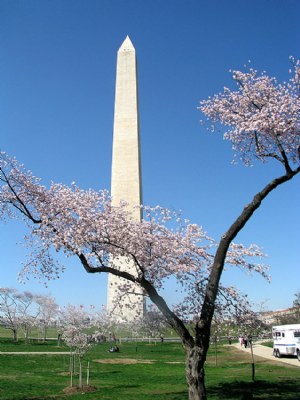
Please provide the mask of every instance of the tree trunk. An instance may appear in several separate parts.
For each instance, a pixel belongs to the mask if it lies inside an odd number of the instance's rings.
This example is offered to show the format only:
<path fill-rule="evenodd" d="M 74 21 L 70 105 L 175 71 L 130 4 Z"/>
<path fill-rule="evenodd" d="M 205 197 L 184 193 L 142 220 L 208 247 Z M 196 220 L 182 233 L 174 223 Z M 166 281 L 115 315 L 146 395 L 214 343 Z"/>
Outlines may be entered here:
<path fill-rule="evenodd" d="M 43 338 L 44 344 L 46 342 L 47 336 L 47 327 L 48 326 L 44 325 L 43 330 Z"/>
<path fill-rule="evenodd" d="M 253 351 L 252 342 L 251 340 L 249 344 L 250 344 L 251 353 L 252 363 L 252 382 L 256 381 L 255 380 L 255 369 L 254 356 Z"/>
<path fill-rule="evenodd" d="M 73 361 L 74 357 L 72 351 L 70 351 L 70 387 L 73 387 L 73 371 L 74 365 Z"/>
<path fill-rule="evenodd" d="M 79 388 L 82 388 L 82 362 L 80 354 L 78 358 L 79 358 Z"/>
<path fill-rule="evenodd" d="M 29 332 L 29 327 L 25 327 L 25 343 L 28 344 Z"/>
<path fill-rule="evenodd" d="M 195 345 L 192 347 L 185 347 L 186 355 L 186 377 L 188 388 L 189 400 L 206 400 L 207 398 L 205 384 L 205 378 L 204 365 L 206 357 L 206 353 L 203 348 Z"/>

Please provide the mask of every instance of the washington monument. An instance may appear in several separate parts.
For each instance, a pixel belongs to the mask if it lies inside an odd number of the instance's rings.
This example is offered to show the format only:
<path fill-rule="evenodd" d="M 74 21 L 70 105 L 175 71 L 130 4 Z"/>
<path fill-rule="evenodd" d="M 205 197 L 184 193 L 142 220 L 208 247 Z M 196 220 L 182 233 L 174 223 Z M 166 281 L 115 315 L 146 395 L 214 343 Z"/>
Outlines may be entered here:
<path fill-rule="evenodd" d="M 127 202 L 130 212 L 132 209 L 132 218 L 137 221 L 141 221 L 141 209 L 132 207 L 142 204 L 141 172 L 139 125 L 138 96 L 136 54 L 131 41 L 127 36 L 118 51 L 117 62 L 115 96 L 112 163 L 111 186 L 112 206 L 118 206 L 122 200 Z M 112 314 L 115 319 L 132 321 L 143 316 L 144 308 L 144 299 L 141 288 L 135 285 L 113 275 L 109 273 L 108 280 L 107 308 Z M 124 259 L 120 259 L 120 269 L 123 269 L 134 274 L 134 266 Z M 123 284 L 126 290 L 120 289 Z"/>

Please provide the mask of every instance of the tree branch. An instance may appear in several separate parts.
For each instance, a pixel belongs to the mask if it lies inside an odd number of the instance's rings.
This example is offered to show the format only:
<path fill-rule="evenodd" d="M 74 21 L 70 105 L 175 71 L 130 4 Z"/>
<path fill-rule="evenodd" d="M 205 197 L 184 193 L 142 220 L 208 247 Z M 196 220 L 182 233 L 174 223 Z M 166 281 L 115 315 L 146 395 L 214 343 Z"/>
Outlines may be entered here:
<path fill-rule="evenodd" d="M 154 287 L 146 278 L 142 277 L 140 281 L 141 285 L 149 296 L 151 300 L 158 308 L 166 318 L 169 325 L 173 327 L 174 330 L 178 333 L 182 340 L 184 345 L 191 347 L 195 346 L 194 345 L 194 339 L 184 324 L 170 309 L 163 298 L 162 298 Z"/>
<path fill-rule="evenodd" d="M 102 265 L 98 267 L 91 267 L 88 262 L 87 259 L 83 253 L 79 253 L 81 254 L 76 254 L 80 260 L 81 263 L 86 271 L 86 272 L 91 273 L 102 273 L 102 272 L 106 273 L 110 273 L 121 278 L 123 278 L 130 281 L 134 283 L 140 283 L 138 278 L 131 274 L 126 271 L 116 270 L 115 268 L 109 267 L 105 265 Z"/>
<path fill-rule="evenodd" d="M 253 198 L 252 202 L 247 205 L 239 216 L 222 237 L 218 246 L 209 278 L 203 305 L 199 322 L 196 327 L 196 331 L 201 337 L 203 332 L 206 328 L 210 330 L 210 322 L 213 317 L 215 301 L 218 293 L 219 282 L 223 271 L 226 255 L 230 244 L 237 235 L 249 220 L 253 214 L 260 206 L 263 200 L 274 190 L 280 185 L 292 179 L 297 174 L 300 172 L 300 167 L 299 167 L 293 171 L 288 172 L 284 175 L 275 179 L 265 186 L 262 191 L 258 192 Z"/>
<path fill-rule="evenodd" d="M 39 220 L 35 219 L 26 205 L 19 196 L 12 185 L 4 170 L 0 166 L 0 170 L 5 178 L 0 180 L 6 183 L 20 205 L 20 206 L 11 201 L 10 204 L 18 210 L 25 216 L 31 220 L 32 222 L 36 224 L 41 223 L 41 220 Z"/>

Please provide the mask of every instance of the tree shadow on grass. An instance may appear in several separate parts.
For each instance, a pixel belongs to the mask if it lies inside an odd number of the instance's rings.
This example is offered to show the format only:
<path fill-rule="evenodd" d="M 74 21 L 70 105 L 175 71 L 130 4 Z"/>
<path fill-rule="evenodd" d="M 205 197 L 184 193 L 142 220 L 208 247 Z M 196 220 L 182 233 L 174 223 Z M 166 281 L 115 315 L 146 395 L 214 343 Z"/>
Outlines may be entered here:
<path fill-rule="evenodd" d="M 284 380 L 284 381 L 275 383 L 273 382 L 263 381 L 247 382 L 237 381 L 230 383 L 226 383 L 213 387 L 209 387 L 208 394 L 216 397 L 221 400 L 250 400 L 254 399 L 259 400 L 283 399 L 288 400 L 299 400 L 300 382 L 296 382 L 295 380 Z"/>
<path fill-rule="evenodd" d="M 154 399 L 158 398 L 157 399 L 172 400 L 188 400 L 188 393 L 186 389 L 185 391 L 171 392 L 158 393 L 152 393 L 152 398 Z"/>

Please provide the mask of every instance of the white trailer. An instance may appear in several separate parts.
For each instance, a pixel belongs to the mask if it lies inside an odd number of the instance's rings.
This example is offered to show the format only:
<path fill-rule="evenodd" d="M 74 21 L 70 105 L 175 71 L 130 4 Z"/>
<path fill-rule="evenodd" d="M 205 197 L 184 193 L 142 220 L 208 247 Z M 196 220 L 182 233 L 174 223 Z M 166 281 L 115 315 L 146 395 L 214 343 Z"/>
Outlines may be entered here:
<path fill-rule="evenodd" d="M 272 328 L 273 346 L 273 355 L 276 357 L 280 357 L 286 355 L 296 356 L 300 362 L 300 324 L 290 324 L 286 325 L 275 326 Z"/>

